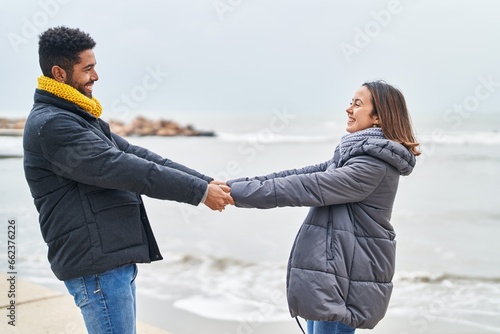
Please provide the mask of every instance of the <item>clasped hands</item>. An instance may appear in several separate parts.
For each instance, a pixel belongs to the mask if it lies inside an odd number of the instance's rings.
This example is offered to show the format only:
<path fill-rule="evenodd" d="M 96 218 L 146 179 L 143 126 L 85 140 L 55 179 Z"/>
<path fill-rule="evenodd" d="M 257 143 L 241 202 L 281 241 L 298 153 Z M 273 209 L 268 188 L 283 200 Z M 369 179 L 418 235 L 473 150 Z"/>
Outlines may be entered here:
<path fill-rule="evenodd" d="M 230 194 L 231 189 L 225 182 L 213 180 L 208 185 L 208 193 L 206 198 L 204 204 L 210 208 L 210 209 L 220 211 L 224 210 L 226 205 L 230 204 L 231 205 L 235 204 L 233 199 Z"/>

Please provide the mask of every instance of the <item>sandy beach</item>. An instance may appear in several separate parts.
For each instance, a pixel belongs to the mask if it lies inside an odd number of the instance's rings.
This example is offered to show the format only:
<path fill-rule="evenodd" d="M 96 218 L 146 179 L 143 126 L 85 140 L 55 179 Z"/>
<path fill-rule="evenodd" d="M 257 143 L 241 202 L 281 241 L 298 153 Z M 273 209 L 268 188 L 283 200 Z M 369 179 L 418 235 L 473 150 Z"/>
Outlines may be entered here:
<path fill-rule="evenodd" d="M 1 334 L 36 334 L 40 333 L 55 334 L 82 334 L 86 333 L 85 327 L 79 309 L 74 305 L 72 297 L 68 294 L 20 279 L 10 280 L 14 283 L 15 289 L 11 286 L 9 280 L 12 276 L 0 275 L 0 291 L 2 291 L 0 302 L 1 317 L 0 330 Z M 138 322 L 137 327 L 138 333 L 151 334 L 170 334 L 166 331 L 142 322 Z"/>

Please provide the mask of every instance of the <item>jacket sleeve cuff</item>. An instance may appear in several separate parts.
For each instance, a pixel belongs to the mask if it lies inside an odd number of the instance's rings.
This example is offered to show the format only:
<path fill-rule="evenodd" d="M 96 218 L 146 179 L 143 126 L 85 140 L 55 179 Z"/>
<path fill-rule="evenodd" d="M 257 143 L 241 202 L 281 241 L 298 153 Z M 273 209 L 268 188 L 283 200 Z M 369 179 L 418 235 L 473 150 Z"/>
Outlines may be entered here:
<path fill-rule="evenodd" d="M 208 183 L 204 194 L 204 195 L 201 200 L 200 203 L 200 204 L 204 204 L 206 199 L 208 195 L 208 188 L 209 190 Z"/>

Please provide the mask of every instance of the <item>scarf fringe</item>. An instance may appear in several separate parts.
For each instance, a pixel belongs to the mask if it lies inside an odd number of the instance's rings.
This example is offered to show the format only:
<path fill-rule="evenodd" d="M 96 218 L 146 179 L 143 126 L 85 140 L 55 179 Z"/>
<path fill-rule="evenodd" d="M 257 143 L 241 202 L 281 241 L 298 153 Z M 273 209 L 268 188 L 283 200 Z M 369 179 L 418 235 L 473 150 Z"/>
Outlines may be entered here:
<path fill-rule="evenodd" d="M 93 116 L 97 118 L 101 117 L 102 111 L 102 107 L 99 101 L 95 97 L 90 98 L 86 96 L 71 86 L 67 84 L 59 82 L 54 79 L 44 76 L 40 76 L 38 79 L 38 89 L 44 90 L 61 98 L 71 102 L 77 105 L 86 111 Z"/>

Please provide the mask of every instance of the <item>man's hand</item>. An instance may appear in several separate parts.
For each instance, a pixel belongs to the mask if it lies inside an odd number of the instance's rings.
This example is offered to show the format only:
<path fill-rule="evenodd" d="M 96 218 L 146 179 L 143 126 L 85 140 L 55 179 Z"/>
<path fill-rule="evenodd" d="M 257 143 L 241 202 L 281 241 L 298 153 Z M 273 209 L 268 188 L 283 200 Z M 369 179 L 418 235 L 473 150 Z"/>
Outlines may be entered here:
<path fill-rule="evenodd" d="M 227 185 L 225 181 L 213 180 L 209 183 L 211 184 L 222 185 L 227 186 Z"/>
<path fill-rule="evenodd" d="M 225 206 L 228 204 L 234 204 L 234 200 L 232 198 L 229 194 L 231 188 L 223 182 L 219 181 L 211 181 L 208 186 L 208 193 L 206 198 L 204 204 L 208 206 L 210 209 L 220 211 L 224 210 Z"/>
<path fill-rule="evenodd" d="M 209 183 L 214 184 L 216 184 L 220 186 L 225 192 L 229 194 L 229 202 L 226 204 L 235 205 L 235 201 L 234 200 L 230 194 L 231 189 L 227 184 L 226 182 L 222 181 L 220 181 L 214 180 Z"/>
<path fill-rule="evenodd" d="M 221 186 L 221 187 L 225 192 L 229 194 L 229 200 L 228 204 L 233 205 L 235 205 L 235 201 L 234 200 L 230 195 L 231 188 L 227 185 L 227 183 L 223 181 L 213 180 L 209 183 L 211 184 L 215 184 Z"/>

